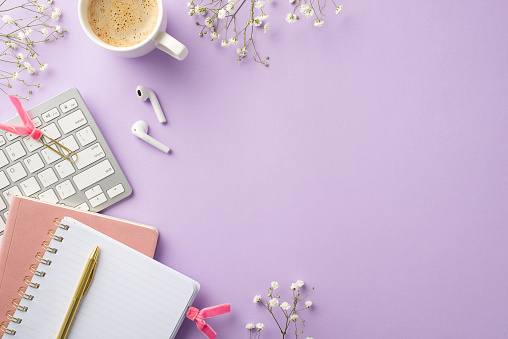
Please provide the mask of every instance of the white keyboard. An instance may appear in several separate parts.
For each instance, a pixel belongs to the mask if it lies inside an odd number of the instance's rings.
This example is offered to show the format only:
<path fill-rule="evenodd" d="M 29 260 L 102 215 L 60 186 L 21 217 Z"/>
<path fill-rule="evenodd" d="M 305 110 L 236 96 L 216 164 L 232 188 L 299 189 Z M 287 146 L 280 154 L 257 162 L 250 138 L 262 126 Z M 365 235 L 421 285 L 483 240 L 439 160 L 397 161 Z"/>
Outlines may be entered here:
<path fill-rule="evenodd" d="M 0 235 L 3 234 L 11 197 L 15 195 L 29 196 L 51 203 L 58 203 L 84 210 L 97 212 L 132 194 L 132 189 L 92 117 L 77 89 L 72 88 L 27 111 L 33 122 L 35 127 L 41 129 L 44 135 L 54 139 L 78 155 L 77 162 L 72 163 L 28 136 L 20 136 L 0 130 Z M 22 125 L 20 118 L 16 117 L 4 123 L 10 125 Z M 5 106 L 14 111 L 14 106 Z"/>

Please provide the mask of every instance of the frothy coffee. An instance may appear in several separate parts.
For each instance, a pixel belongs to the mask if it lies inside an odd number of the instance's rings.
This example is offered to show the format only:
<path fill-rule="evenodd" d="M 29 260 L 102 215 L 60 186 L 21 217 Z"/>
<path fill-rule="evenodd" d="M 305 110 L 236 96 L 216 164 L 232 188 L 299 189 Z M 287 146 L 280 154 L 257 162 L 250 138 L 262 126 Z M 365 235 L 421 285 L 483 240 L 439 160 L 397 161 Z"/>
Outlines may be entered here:
<path fill-rule="evenodd" d="M 88 8 L 88 20 L 91 27 L 95 34 L 104 42 L 110 45 L 118 47 L 127 47 L 135 45 L 146 39 L 156 26 L 158 15 L 158 6 L 156 0 L 139 0 L 135 1 L 129 0 L 90 0 Z"/>

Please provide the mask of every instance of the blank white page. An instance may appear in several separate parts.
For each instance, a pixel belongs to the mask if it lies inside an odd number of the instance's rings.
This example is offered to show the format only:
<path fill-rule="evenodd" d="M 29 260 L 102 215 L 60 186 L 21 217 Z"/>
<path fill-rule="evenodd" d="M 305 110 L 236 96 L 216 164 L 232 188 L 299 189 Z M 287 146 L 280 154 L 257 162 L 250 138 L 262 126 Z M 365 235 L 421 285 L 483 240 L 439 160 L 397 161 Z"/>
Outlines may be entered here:
<path fill-rule="evenodd" d="M 20 305 L 29 307 L 26 312 L 16 311 L 13 317 L 22 319 L 20 324 L 11 322 L 8 328 L 16 331 L 16 337 L 27 338 L 55 338 L 58 334 L 86 263 L 95 245 L 100 247 L 97 267 L 91 286 L 81 301 L 67 338 L 174 338 L 187 310 L 199 290 L 199 284 L 193 280 L 111 238 L 71 218 L 64 218 L 62 223 L 69 226 L 68 231 L 58 227 L 55 235 L 63 237 L 62 243 L 51 239 L 50 247 L 58 249 L 56 254 L 45 252 L 44 259 L 52 260 L 50 265 L 39 264 L 38 270 L 47 273 L 44 277 L 34 276 L 31 282 L 40 284 L 39 288 L 27 287 L 27 294 L 34 296 L 32 301 L 22 299 Z"/>

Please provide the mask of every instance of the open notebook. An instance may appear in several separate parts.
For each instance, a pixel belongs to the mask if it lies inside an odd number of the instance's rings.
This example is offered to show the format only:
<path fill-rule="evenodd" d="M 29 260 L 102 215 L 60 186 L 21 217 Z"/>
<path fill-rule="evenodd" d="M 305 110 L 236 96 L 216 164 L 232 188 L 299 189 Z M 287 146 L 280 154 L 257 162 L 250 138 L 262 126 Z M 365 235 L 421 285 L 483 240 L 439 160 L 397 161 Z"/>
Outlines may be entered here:
<path fill-rule="evenodd" d="M 60 223 L 39 264 L 31 281 L 20 282 L 20 286 L 28 286 L 15 311 L 10 322 L 4 325 L 6 338 L 10 334 L 23 338 L 56 338 L 88 258 L 94 247 L 98 245 L 100 250 L 96 272 L 90 287 L 80 304 L 67 338 L 173 338 L 176 333 L 199 289 L 199 284 L 193 280 L 111 238 L 73 219 L 66 217 Z"/>

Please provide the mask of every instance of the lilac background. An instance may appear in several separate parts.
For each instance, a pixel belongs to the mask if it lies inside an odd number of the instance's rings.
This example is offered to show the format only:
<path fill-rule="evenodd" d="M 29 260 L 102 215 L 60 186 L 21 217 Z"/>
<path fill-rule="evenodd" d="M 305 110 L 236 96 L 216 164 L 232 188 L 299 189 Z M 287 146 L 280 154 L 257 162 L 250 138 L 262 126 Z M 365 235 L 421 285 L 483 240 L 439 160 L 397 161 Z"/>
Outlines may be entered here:
<path fill-rule="evenodd" d="M 160 238 L 155 258 L 202 283 L 195 305 L 200 308 L 230 301 L 233 313 L 208 321 L 222 338 L 248 338 L 247 322 L 265 322 L 262 338 L 279 338 L 273 321 L 262 307 L 251 302 L 255 294 L 265 294 L 271 280 L 278 280 L 283 299 L 288 300 L 290 283 L 300 278 L 317 289 L 311 293 L 312 309 L 301 314 L 308 320 L 304 338 L 508 338 L 508 214 L 507 96 L 508 75 L 508 2 L 500 0 L 486 3 L 477 1 L 344 1 L 344 12 L 337 16 L 327 7 L 324 27 L 317 29 L 305 18 L 289 26 L 283 18 L 292 7 L 285 1 L 267 4 L 271 31 L 259 37 L 259 49 L 271 57 L 269 69 L 248 60 L 236 62 L 233 51 L 197 37 L 198 29 L 187 14 L 186 1 L 164 1 L 170 17 L 167 30 L 189 47 L 189 57 L 181 63 L 157 51 L 136 60 L 118 58 L 92 44 L 81 30 L 77 17 L 77 1 L 54 1 L 63 10 L 62 25 L 70 31 L 64 39 L 40 50 L 50 69 L 38 78 L 44 87 L 31 98 L 30 107 L 72 86 L 79 89 L 135 191 L 132 197 L 105 211 L 109 215 L 158 226 Z M 133 121 L 146 120 L 152 136 L 170 145 L 175 152 L 168 156 L 134 138 L 129 131 Z M 141 83 L 156 91 L 170 124 L 159 125 L 150 104 L 137 100 L 134 88 Z M 202 338 L 194 324 L 186 320 L 177 338 Z"/>

